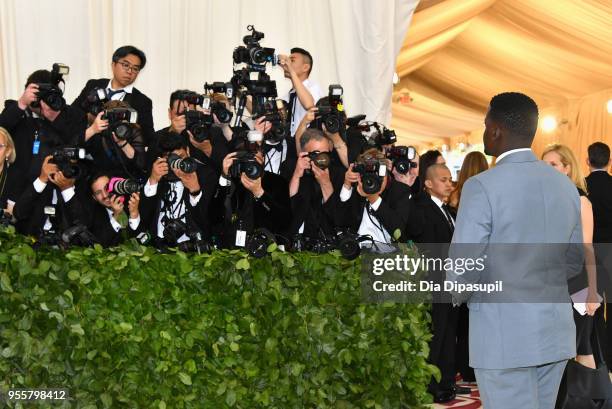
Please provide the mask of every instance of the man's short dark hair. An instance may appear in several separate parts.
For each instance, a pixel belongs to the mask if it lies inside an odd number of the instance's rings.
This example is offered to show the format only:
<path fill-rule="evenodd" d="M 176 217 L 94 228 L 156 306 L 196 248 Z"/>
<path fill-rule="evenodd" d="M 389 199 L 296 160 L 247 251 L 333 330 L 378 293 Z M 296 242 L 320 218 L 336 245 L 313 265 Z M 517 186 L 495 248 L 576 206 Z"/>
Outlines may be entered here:
<path fill-rule="evenodd" d="M 173 105 L 175 101 L 179 100 L 179 96 L 186 93 L 193 92 L 189 90 L 177 90 L 173 92 L 172 92 L 170 96 L 170 104 L 169 106 L 171 110 L 173 106 Z"/>
<path fill-rule="evenodd" d="M 610 160 L 610 149 L 608 145 L 602 142 L 595 142 L 588 147 L 588 159 L 590 164 L 592 168 L 600 169 L 605 168 L 608 164 Z"/>
<path fill-rule="evenodd" d="M 88 185 L 91 189 L 91 187 L 95 181 L 101 177 L 106 177 L 110 179 L 111 175 L 105 171 L 101 171 L 99 170 L 92 173 L 91 173 L 89 177 L 87 179 Z"/>
<path fill-rule="evenodd" d="M 27 80 L 24 88 L 27 88 L 27 86 L 33 83 L 50 83 L 51 81 L 51 72 L 48 70 L 43 69 L 35 71 L 27 78 Z"/>
<path fill-rule="evenodd" d="M 436 163 L 438 159 L 443 154 L 437 150 L 429 150 L 419 157 L 419 179 L 421 184 L 424 184 L 426 177 L 428 168 Z"/>
<path fill-rule="evenodd" d="M 314 128 L 309 128 L 305 130 L 300 139 L 300 146 L 303 151 L 306 145 L 313 140 L 317 141 L 328 140 L 328 139 L 321 130 Z"/>
<path fill-rule="evenodd" d="M 162 136 L 159 141 L 159 151 L 163 153 L 168 153 L 181 148 L 187 148 L 188 146 L 187 140 L 180 134 L 173 132 L 169 132 Z"/>
<path fill-rule="evenodd" d="M 512 135 L 524 139 L 528 139 L 532 140 L 537 130 L 538 122 L 538 109 L 537 105 L 533 99 L 524 94 L 516 92 L 507 92 L 496 95 L 492 98 L 489 105 L 489 117 L 503 127 Z"/>
<path fill-rule="evenodd" d="M 112 59 L 113 62 L 117 63 L 120 59 L 125 57 L 130 54 L 137 56 L 140 60 L 140 69 L 144 68 L 146 64 L 146 57 L 144 52 L 137 48 L 128 44 L 127 46 L 123 46 L 118 48 L 113 54 Z"/>
<path fill-rule="evenodd" d="M 302 48 L 298 47 L 295 47 L 290 50 L 291 54 L 295 53 L 299 53 L 305 57 L 306 61 L 310 66 L 308 72 L 308 76 L 311 73 L 313 65 L 313 59 L 311 54 L 306 50 Z"/>

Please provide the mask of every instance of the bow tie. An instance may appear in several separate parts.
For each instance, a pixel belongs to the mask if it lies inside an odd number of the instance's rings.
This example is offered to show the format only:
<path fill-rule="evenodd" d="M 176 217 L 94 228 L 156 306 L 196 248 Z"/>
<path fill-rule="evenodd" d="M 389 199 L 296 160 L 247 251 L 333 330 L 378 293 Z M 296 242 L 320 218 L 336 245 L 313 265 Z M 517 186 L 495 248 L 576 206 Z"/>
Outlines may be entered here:
<path fill-rule="evenodd" d="M 264 146 L 264 152 L 267 153 L 271 151 L 277 151 L 282 153 L 283 149 L 283 145 L 281 141 L 280 143 L 274 144 L 275 145 L 265 143 Z"/>

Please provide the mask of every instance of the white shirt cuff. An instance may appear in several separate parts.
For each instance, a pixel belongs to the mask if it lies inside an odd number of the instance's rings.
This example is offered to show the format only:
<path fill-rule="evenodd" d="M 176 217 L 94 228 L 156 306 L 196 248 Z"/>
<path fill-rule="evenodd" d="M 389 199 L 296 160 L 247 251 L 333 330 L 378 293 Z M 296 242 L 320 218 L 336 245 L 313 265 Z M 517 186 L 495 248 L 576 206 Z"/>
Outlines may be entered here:
<path fill-rule="evenodd" d="M 47 183 L 41 181 L 40 178 L 37 178 L 33 183 L 35 189 L 37 193 L 42 193 L 42 192 L 46 187 Z"/>
<path fill-rule="evenodd" d="M 343 202 L 347 202 L 345 201 L 349 200 L 352 195 L 353 190 L 352 188 L 348 189 L 343 185 L 340 194 L 340 200 Z"/>
<path fill-rule="evenodd" d="M 120 231 L 122 227 L 120 223 L 115 219 L 113 214 L 112 211 L 109 215 L 109 217 L 111 225 L 115 231 L 115 232 L 119 232 Z"/>
<path fill-rule="evenodd" d="M 231 183 L 231 181 L 223 176 L 221 175 L 219 179 L 219 185 L 225 187 L 230 185 Z"/>
<path fill-rule="evenodd" d="M 152 185 L 148 179 L 146 185 L 145 183 L 144 191 L 144 195 L 147 197 L 152 197 L 156 195 L 157 193 L 157 191 L 158 183 Z"/>
<path fill-rule="evenodd" d="M 65 203 L 69 202 L 74 196 L 75 194 L 75 187 L 73 186 L 61 191 L 61 194 Z"/>
<path fill-rule="evenodd" d="M 189 197 L 190 205 L 193 207 L 195 207 L 198 203 L 200 200 L 202 196 L 202 191 L 200 191 L 200 193 L 196 196 L 195 197 L 190 194 Z"/>
<path fill-rule="evenodd" d="M 141 220 L 139 215 L 136 219 L 129 218 L 128 222 L 130 229 L 136 231 L 138 228 Z"/>
<path fill-rule="evenodd" d="M 377 211 L 382 202 L 382 199 L 379 195 L 379 197 L 374 203 L 370 205 L 373 210 L 376 211 Z"/>

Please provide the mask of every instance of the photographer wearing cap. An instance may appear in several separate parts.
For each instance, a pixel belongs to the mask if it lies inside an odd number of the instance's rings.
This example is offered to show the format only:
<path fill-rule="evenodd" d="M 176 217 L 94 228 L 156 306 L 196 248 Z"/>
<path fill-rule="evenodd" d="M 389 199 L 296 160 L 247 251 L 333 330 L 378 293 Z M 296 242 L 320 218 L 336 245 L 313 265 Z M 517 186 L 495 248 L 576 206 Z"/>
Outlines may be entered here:
<path fill-rule="evenodd" d="M 309 129 L 301 136 L 301 151 L 295 165 L 293 174 L 289 186 L 293 216 L 289 232 L 289 237 L 293 237 L 297 234 L 302 234 L 306 237 L 316 239 L 320 238 L 321 233 L 328 235 L 333 234 L 335 225 L 334 218 L 335 204 L 337 197 L 333 194 L 341 189 L 345 169 L 338 163 L 334 161 L 331 155 L 331 141 L 320 131 L 316 129 Z"/>
<path fill-rule="evenodd" d="M 118 181 L 124 185 L 127 179 L 112 177 L 104 173 L 97 173 L 90 178 L 89 183 L 90 192 L 91 192 L 86 220 L 84 224 L 95 237 L 98 243 L 105 247 L 114 246 L 118 245 L 122 240 L 122 231 L 125 227 L 126 219 L 125 212 L 127 211 L 129 218 L 130 235 L 134 236 L 140 224 L 139 204 L 140 200 L 140 192 L 133 192 L 128 195 L 119 195 L 111 185 L 112 183 L 117 184 Z"/>
<path fill-rule="evenodd" d="M 258 131 L 250 131 L 246 140 L 238 146 L 238 150 L 227 155 L 223 162 L 223 174 L 219 179 L 220 188 L 219 193 L 219 198 L 223 204 L 222 242 L 225 247 L 244 247 L 249 234 L 258 229 L 265 228 L 276 236 L 285 234 L 291 220 L 291 207 L 289 199 L 288 184 L 286 180 L 277 174 L 264 170 L 264 159 L 262 151 L 262 134 Z"/>
<path fill-rule="evenodd" d="M 387 174 L 387 160 L 382 152 L 374 148 L 366 151 L 357 158 L 356 162 L 351 164 L 345 175 L 343 186 L 339 194 L 339 200 L 336 212 L 336 220 L 339 225 L 355 231 L 360 235 L 371 235 L 374 241 L 390 244 L 394 239 L 395 231 L 399 230 L 401 234 L 399 240 L 405 240 L 405 229 L 408 218 L 410 206 L 410 192 L 407 186 L 397 182 Z"/>
<path fill-rule="evenodd" d="M 173 247 L 181 243 L 189 241 L 198 241 L 208 237 L 210 230 L 207 216 L 209 203 L 216 187 L 216 173 L 210 167 L 197 162 L 194 158 L 190 158 L 190 150 L 184 138 L 176 133 L 170 133 L 159 141 L 159 148 L 161 155 L 153 164 L 151 173 L 144 187 L 143 193 L 140 198 L 140 210 L 141 222 L 151 233 L 160 247 Z"/>
<path fill-rule="evenodd" d="M 76 196 L 75 185 L 76 177 L 69 178 L 64 173 L 68 173 L 71 169 L 63 167 L 64 163 L 60 162 L 58 154 L 46 156 L 40 169 L 40 174 L 36 180 L 28 186 L 18 198 L 13 207 L 13 215 L 16 220 L 16 229 L 19 233 L 38 237 L 42 234 L 61 232 L 76 223 L 84 220 L 84 211 L 82 203 Z"/>
<path fill-rule="evenodd" d="M 149 169 L 159 154 L 158 143 L 170 133 L 180 134 L 187 142 L 192 156 L 201 162 L 211 166 L 220 174 L 223 159 L 229 152 L 222 125 L 215 114 L 195 103 L 202 100 L 202 96 L 190 90 L 175 90 L 170 96 L 170 102 L 168 110 L 169 126 L 157 131 L 147 153 Z M 202 113 L 197 115 L 185 114 L 189 111 Z M 206 120 L 206 115 L 212 115 L 212 117 Z"/>
<path fill-rule="evenodd" d="M 93 158 L 96 171 L 111 173 L 123 177 L 144 178 L 146 173 L 146 155 L 141 128 L 131 116 L 135 113 L 126 102 L 115 100 L 104 103 L 104 110 L 99 113 L 85 132 L 85 149 Z"/>
<path fill-rule="evenodd" d="M 61 72 L 67 71 L 68 67 L 55 63 L 53 72 L 46 70 L 38 70 L 31 74 L 26 81 L 24 92 L 18 100 L 6 100 L 4 109 L 0 114 L 0 126 L 6 129 L 12 136 L 15 143 L 15 151 L 19 153 L 13 165 L 17 173 L 24 176 L 22 180 L 27 181 L 16 186 L 16 191 L 18 195 L 27 188 L 27 184 L 38 176 L 45 157 L 51 153 L 56 147 L 76 142 L 76 135 L 81 135 L 87 126 L 85 115 L 80 111 L 65 104 L 62 91 L 58 84 L 63 81 Z"/>
<path fill-rule="evenodd" d="M 133 46 L 121 46 L 113 53 L 111 67 L 113 76 L 111 79 L 105 78 L 89 80 L 79 95 L 73 103 L 74 106 L 92 114 L 88 106 L 88 99 L 100 89 L 104 100 L 117 100 L 126 102 L 138 112 L 138 122 L 143 132 L 144 144 L 148 146 L 153 137 L 154 131 L 152 112 L 152 101 L 133 85 L 139 74 L 146 64 L 146 58 L 145 53 Z"/>

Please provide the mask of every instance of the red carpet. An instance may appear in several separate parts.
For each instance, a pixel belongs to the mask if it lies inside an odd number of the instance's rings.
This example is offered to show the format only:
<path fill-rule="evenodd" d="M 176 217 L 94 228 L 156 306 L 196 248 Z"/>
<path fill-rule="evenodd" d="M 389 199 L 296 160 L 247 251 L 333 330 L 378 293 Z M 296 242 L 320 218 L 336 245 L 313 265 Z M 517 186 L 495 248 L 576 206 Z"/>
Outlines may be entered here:
<path fill-rule="evenodd" d="M 479 392 L 476 383 L 459 383 L 457 384 L 464 387 L 468 387 L 472 390 L 470 395 L 457 395 L 456 399 L 448 403 L 442 404 L 436 404 L 432 405 L 432 408 L 439 409 L 452 409 L 456 408 L 467 409 L 477 409 L 481 408 L 481 403 L 479 397 Z"/>

